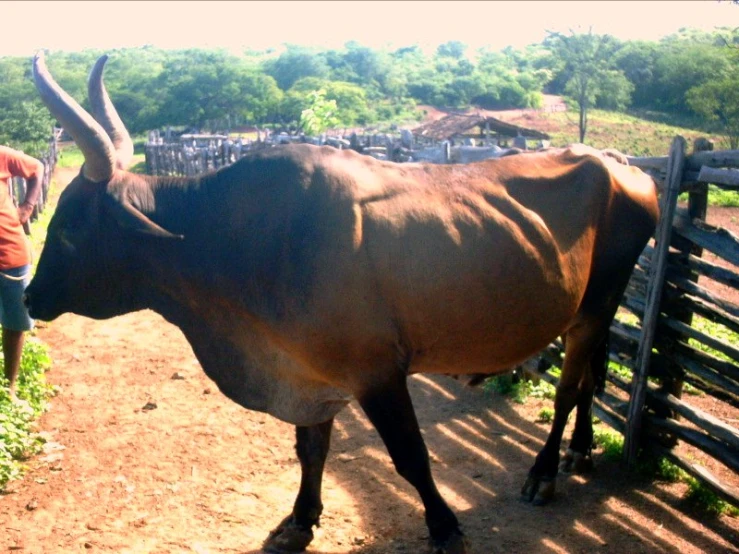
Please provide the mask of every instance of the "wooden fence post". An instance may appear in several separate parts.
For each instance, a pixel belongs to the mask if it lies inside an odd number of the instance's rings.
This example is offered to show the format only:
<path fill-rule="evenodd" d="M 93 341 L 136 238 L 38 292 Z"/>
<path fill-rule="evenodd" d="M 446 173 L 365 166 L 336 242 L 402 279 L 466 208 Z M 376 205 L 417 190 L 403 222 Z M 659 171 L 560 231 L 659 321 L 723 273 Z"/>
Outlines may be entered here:
<path fill-rule="evenodd" d="M 673 140 L 667 165 L 666 186 L 662 201 L 660 219 L 655 238 L 655 247 L 648 284 L 644 316 L 632 383 L 624 447 L 624 457 L 627 465 L 634 465 L 637 456 L 642 424 L 642 418 L 647 389 L 647 380 L 655 334 L 660 311 L 660 303 L 663 289 L 672 229 L 672 225 L 685 166 L 685 156 L 686 142 L 683 137 L 679 136 Z"/>

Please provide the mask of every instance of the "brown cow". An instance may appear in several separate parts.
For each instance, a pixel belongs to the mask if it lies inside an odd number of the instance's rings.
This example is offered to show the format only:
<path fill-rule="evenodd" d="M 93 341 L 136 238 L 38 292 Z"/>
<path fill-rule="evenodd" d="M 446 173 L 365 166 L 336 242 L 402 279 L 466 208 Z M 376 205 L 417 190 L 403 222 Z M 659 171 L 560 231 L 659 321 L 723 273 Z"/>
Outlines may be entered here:
<path fill-rule="evenodd" d="M 219 171 L 194 178 L 158 178 L 129 173 L 123 169 L 131 153 L 130 139 L 101 82 L 105 56 L 98 61 L 89 81 L 93 119 L 51 78 L 40 55 L 34 59 L 34 76 L 40 96 L 85 154 L 85 163 L 79 175 L 65 189 L 50 224 L 36 274 L 26 293 L 31 316 L 48 321 L 67 311 L 100 319 L 150 307 L 183 331 L 205 371 L 225 395 L 246 408 L 263 411 L 295 425 L 302 480 L 293 511 L 268 537 L 264 549 L 275 552 L 299 552 L 309 544 L 321 513 L 321 482 L 334 416 L 355 396 L 384 441 L 398 472 L 416 488 L 422 499 L 434 552 L 465 553 L 465 544 L 456 518 L 438 492 L 431 475 L 427 453 L 406 386 L 407 375 L 418 372 L 466 374 L 499 372 L 535 354 L 557 336 L 566 336 L 566 355 L 552 431 L 522 489 L 526 499 L 544 503 L 553 494 L 565 418 L 576 404 L 579 410 L 570 450 L 587 457 L 593 440 L 590 418 L 594 367 L 602 361 L 603 342 L 637 258 L 654 230 L 659 215 L 654 184 L 648 176 L 584 146 L 460 165 L 393 164 L 335 148 L 294 145 L 258 151 Z"/>

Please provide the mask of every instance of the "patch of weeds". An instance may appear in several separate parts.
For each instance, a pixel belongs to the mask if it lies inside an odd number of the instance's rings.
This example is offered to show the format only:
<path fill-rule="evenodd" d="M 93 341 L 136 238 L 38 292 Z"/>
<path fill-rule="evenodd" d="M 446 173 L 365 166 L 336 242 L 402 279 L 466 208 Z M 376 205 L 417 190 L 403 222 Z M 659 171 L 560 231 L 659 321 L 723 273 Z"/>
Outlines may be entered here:
<path fill-rule="evenodd" d="M 713 516 L 728 515 L 732 517 L 739 517 L 739 509 L 726 502 L 719 497 L 701 482 L 691 477 L 687 477 L 688 491 L 686 498 L 687 501 L 701 511 Z"/>
<path fill-rule="evenodd" d="M 643 453 L 638 462 L 637 471 L 646 477 L 672 483 L 683 482 L 688 485 L 688 491 L 684 500 L 691 505 L 694 509 L 711 516 L 727 515 L 733 517 L 739 517 L 739 509 L 724 501 L 704 484 L 691 476 L 678 466 L 663 457 Z"/>
<path fill-rule="evenodd" d="M 596 429 L 594 432 L 594 441 L 596 445 L 602 449 L 603 458 L 609 461 L 620 461 L 623 456 L 623 452 L 624 438 L 617 432 L 605 429 Z"/>
<path fill-rule="evenodd" d="M 609 361 L 608 369 L 614 374 L 619 377 L 623 380 L 627 382 L 631 381 L 633 376 L 633 372 L 627 367 L 612 361 Z"/>
<path fill-rule="evenodd" d="M 636 468 L 639 473 L 649 478 L 674 483 L 687 480 L 689 477 L 685 471 L 662 456 L 657 456 L 646 453 L 642 453 L 638 460 Z"/>
<path fill-rule="evenodd" d="M 45 347 L 30 336 L 25 342 L 20 372 L 17 383 L 17 394 L 20 402 L 13 402 L 9 394 L 8 383 L 4 376 L 0 376 L 0 491 L 8 481 L 19 477 L 23 470 L 23 461 L 39 451 L 44 441 L 33 432 L 33 421 L 45 410 L 48 399 L 54 392 L 53 387 L 46 382 L 45 373 L 51 366 L 51 360 Z"/>
<path fill-rule="evenodd" d="M 554 399 L 556 394 L 556 388 L 551 384 L 547 382 L 542 380 L 537 385 L 532 385 L 531 389 L 529 393 L 530 396 L 539 399 Z"/>
<path fill-rule="evenodd" d="M 547 424 L 552 422 L 554 418 L 554 409 L 546 407 L 540 410 L 536 420 L 537 423 L 547 423 Z"/>
<path fill-rule="evenodd" d="M 708 202 L 710 206 L 739 207 L 739 194 L 732 190 L 724 190 L 714 185 L 709 185 L 708 190 Z"/>
<path fill-rule="evenodd" d="M 705 392 L 690 384 L 684 381 L 682 389 L 684 393 L 694 396 L 705 396 Z"/>
<path fill-rule="evenodd" d="M 518 403 L 523 403 L 529 394 L 533 386 L 530 381 L 523 379 L 514 372 L 496 376 L 487 379 L 483 385 L 483 389 L 487 392 L 492 393 L 496 393 L 511 398 Z"/>

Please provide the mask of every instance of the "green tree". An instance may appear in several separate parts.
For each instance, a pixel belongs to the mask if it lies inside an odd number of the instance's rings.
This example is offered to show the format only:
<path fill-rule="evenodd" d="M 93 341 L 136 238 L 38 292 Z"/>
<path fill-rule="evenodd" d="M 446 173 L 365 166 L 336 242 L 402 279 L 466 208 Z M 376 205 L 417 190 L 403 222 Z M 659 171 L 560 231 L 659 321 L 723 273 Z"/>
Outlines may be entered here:
<path fill-rule="evenodd" d="M 218 51 L 191 50 L 169 59 L 164 63 L 162 71 L 157 80 L 159 92 L 155 118 L 156 126 L 173 125 L 189 125 L 217 127 L 223 128 L 242 121 L 260 121 L 275 113 L 282 98 L 282 93 L 273 79 L 253 68 L 240 58 Z"/>
<path fill-rule="evenodd" d="M 435 54 L 439 57 L 448 57 L 460 60 L 464 57 L 467 47 L 464 43 L 455 40 L 453 41 L 449 41 L 438 46 Z"/>
<path fill-rule="evenodd" d="M 692 88 L 715 79 L 724 77 L 732 66 L 726 48 L 714 44 L 698 43 L 691 41 L 666 41 L 662 46 L 660 55 L 654 65 L 655 85 L 653 91 L 656 107 L 662 110 L 678 112 L 686 112 L 689 108 L 686 101 L 686 94 Z"/>
<path fill-rule="evenodd" d="M 689 90 L 686 96 L 686 102 L 693 111 L 711 121 L 717 123 L 728 138 L 730 149 L 739 149 L 739 69 L 735 69 L 733 73 L 723 78 L 708 81 Z"/>
<path fill-rule="evenodd" d="M 324 56 L 301 46 L 289 45 L 286 51 L 276 58 L 265 61 L 263 65 L 264 72 L 274 78 L 280 88 L 284 91 L 289 90 L 295 82 L 304 77 L 312 76 L 326 78 L 329 74 L 329 67 Z"/>
<path fill-rule="evenodd" d="M 572 33 L 568 36 L 558 33 L 550 32 L 546 41 L 562 64 L 562 72 L 566 80 L 564 90 L 577 103 L 579 110 L 579 140 L 584 143 L 587 132 L 588 116 L 589 109 L 595 106 L 599 97 L 610 95 L 617 105 L 627 106 L 631 91 L 620 89 L 614 98 L 614 91 L 609 87 L 618 86 L 625 86 L 628 81 L 625 77 L 621 79 L 615 75 L 621 71 L 613 68 L 613 60 L 618 44 L 613 37 L 606 35 L 594 35 L 591 30 L 587 33 Z"/>
<path fill-rule="evenodd" d="M 309 93 L 309 107 L 302 111 L 299 124 L 301 128 L 306 135 L 314 136 L 319 135 L 329 128 L 337 126 L 339 122 L 336 116 L 337 108 L 335 100 L 326 100 L 324 90 L 318 90 Z"/>
<path fill-rule="evenodd" d="M 301 113 L 313 105 L 313 99 L 312 94 L 316 91 L 322 91 L 323 99 L 335 102 L 335 111 L 336 125 L 348 126 L 359 125 L 365 125 L 374 121 L 375 115 L 369 104 L 366 91 L 361 87 L 353 83 L 326 80 L 313 77 L 308 77 L 297 81 L 285 96 L 281 112 L 287 121 L 300 120 Z"/>
<path fill-rule="evenodd" d="M 36 102 L 22 101 L 0 116 L 0 143 L 23 151 L 32 156 L 39 157 L 47 151 L 52 129 L 53 121 L 48 111 Z"/>

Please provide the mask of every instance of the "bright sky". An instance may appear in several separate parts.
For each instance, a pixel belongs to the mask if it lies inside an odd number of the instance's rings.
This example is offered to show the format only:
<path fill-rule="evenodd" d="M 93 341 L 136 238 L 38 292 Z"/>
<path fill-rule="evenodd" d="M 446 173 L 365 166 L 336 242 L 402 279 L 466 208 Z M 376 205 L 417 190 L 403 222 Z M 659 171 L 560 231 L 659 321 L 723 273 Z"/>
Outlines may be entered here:
<path fill-rule="evenodd" d="M 709 30 L 717 26 L 739 27 L 739 7 L 726 0 L 621 2 L 617 1 L 397 1 L 273 1 L 269 2 L 169 1 L 128 2 L 124 1 L 63 1 L 41 2 L 4 1 L 0 5 L 3 30 L 0 40 L 0 56 L 31 56 L 39 49 L 77 51 L 89 48 L 119 48 L 149 44 L 160 48 L 225 47 L 239 52 L 244 48 L 263 49 L 287 43 L 337 48 L 352 40 L 373 48 L 419 45 L 430 49 L 450 40 L 460 40 L 473 49 L 486 45 L 498 50 L 508 45 L 519 47 L 542 41 L 548 30 L 587 32 L 590 27 L 598 34 L 610 34 L 625 40 L 638 39 L 656 40 L 685 26 Z"/>

